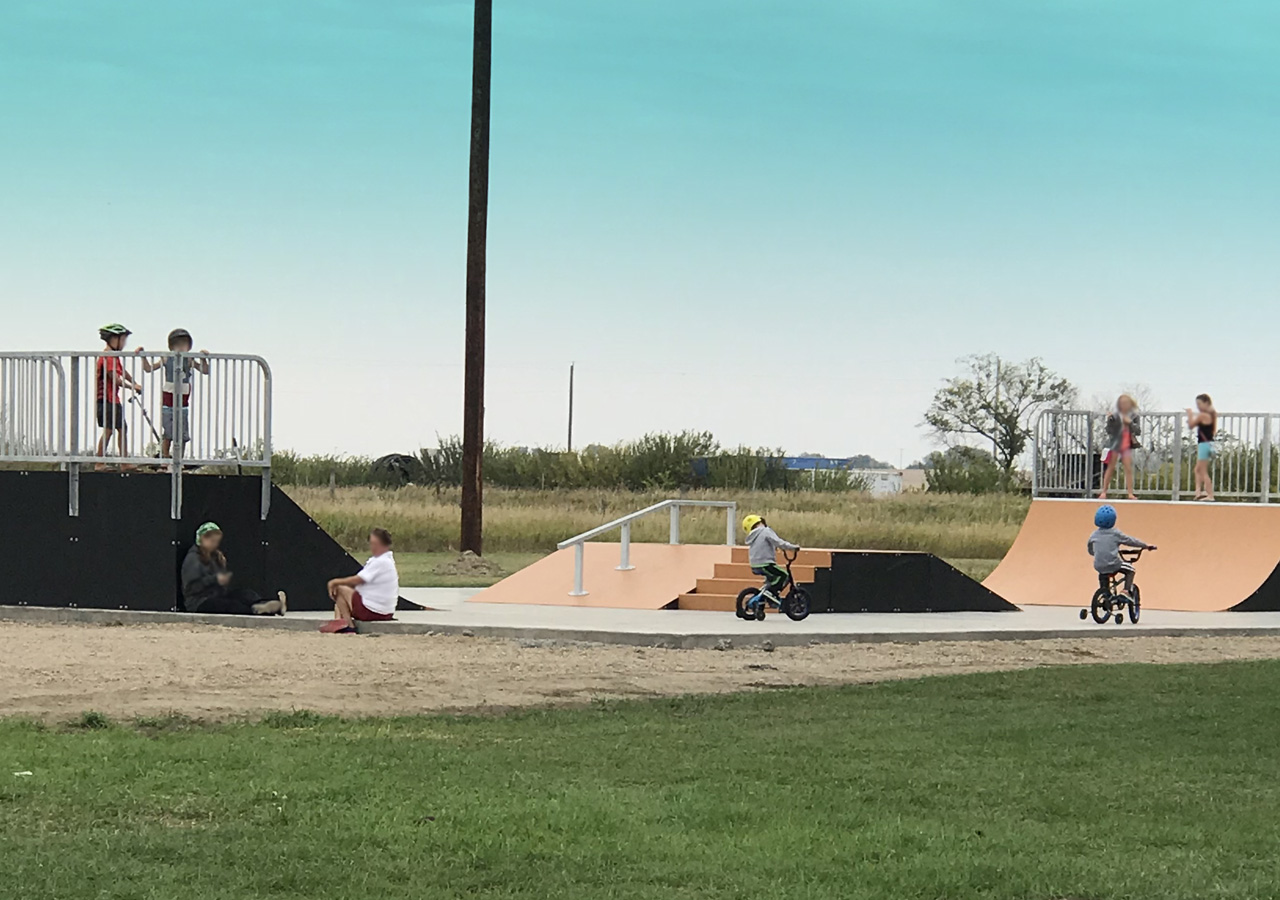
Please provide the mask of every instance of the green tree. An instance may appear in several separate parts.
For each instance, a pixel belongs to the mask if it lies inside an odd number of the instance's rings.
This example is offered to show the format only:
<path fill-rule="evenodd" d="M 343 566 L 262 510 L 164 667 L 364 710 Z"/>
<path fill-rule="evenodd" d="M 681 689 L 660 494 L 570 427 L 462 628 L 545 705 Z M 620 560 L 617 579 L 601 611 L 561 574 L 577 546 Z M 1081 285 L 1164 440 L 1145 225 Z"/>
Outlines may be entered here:
<path fill-rule="evenodd" d="M 1033 358 L 1021 363 L 1009 363 L 992 354 L 962 358 L 963 371 L 950 379 L 937 391 L 925 416 L 925 422 L 943 443 L 952 446 L 975 437 L 991 441 L 993 455 L 1007 483 L 1012 482 L 1017 461 L 1026 448 L 1035 416 L 1043 409 L 1073 406 L 1078 390 L 1066 379 L 1047 368 L 1039 358 Z"/>
<path fill-rule="evenodd" d="M 962 445 L 950 448 L 944 452 L 934 452 L 929 456 L 926 477 L 929 490 L 937 492 L 977 494 L 997 492 L 1007 485 L 1007 477 L 990 453 L 977 448 Z"/>

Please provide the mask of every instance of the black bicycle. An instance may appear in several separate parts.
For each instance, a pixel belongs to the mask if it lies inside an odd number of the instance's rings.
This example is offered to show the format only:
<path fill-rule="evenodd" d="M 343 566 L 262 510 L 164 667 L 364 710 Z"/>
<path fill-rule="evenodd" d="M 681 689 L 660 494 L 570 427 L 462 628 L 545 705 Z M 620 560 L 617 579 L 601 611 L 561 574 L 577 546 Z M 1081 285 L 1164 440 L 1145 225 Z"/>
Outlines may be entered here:
<path fill-rule="evenodd" d="M 1127 611 L 1130 623 L 1137 624 L 1141 614 L 1141 596 L 1136 581 L 1127 595 L 1124 590 L 1124 572 L 1109 573 L 1107 587 L 1099 587 L 1093 596 L 1089 607 L 1080 610 L 1080 618 L 1085 621 L 1091 616 L 1096 623 L 1104 624 L 1113 618 L 1116 625 L 1122 624 Z M 1121 559 L 1127 563 L 1134 564 L 1141 558 L 1143 550 L 1139 548 L 1122 548 L 1119 552 Z M 1155 547 L 1148 548 L 1154 551 Z"/>
<path fill-rule="evenodd" d="M 738 618 L 764 621 L 768 607 L 778 608 L 792 620 L 799 621 L 807 617 L 811 610 L 809 593 L 796 584 L 792 572 L 792 565 L 797 557 L 799 551 L 784 551 L 784 558 L 786 562 L 787 581 L 780 597 L 768 589 L 767 584 L 761 588 L 745 588 L 736 596 L 735 611 Z"/>

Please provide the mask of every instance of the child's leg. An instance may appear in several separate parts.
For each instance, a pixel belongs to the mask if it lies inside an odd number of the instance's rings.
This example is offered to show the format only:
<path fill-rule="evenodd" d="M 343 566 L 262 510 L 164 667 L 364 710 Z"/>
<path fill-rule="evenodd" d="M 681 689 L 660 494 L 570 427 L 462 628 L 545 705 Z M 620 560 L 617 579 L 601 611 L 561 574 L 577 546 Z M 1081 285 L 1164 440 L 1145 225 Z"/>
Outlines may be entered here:
<path fill-rule="evenodd" d="M 106 456 L 106 450 L 110 443 L 114 431 L 109 427 L 104 427 L 101 433 L 97 446 L 97 456 L 102 457 Z"/>
<path fill-rule="evenodd" d="M 1125 475 L 1125 484 L 1127 495 L 1129 499 L 1136 499 L 1133 489 L 1133 463 L 1131 454 L 1126 454 L 1123 460 Z"/>
<path fill-rule="evenodd" d="M 1127 595 L 1132 596 L 1133 585 L 1134 583 L 1135 569 L 1130 565 L 1125 564 L 1121 570 L 1124 576 L 1124 590 Z"/>
<path fill-rule="evenodd" d="M 164 438 L 161 445 L 162 451 L 162 456 L 165 458 L 171 458 L 171 453 L 172 441 L 168 438 Z"/>
<path fill-rule="evenodd" d="M 1101 491 L 1099 495 L 1100 499 L 1106 499 L 1112 478 L 1115 471 L 1117 461 L 1115 454 L 1110 454 L 1106 462 L 1102 479 Z"/>

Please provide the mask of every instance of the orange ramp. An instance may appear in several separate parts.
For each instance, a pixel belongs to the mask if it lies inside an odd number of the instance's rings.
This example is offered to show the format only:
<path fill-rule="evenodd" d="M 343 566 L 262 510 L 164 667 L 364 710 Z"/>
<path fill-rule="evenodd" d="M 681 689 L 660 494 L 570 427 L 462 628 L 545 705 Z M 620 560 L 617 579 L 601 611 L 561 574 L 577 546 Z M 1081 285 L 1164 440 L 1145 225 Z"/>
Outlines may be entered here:
<path fill-rule="evenodd" d="M 1157 552 L 1144 554 L 1136 569 L 1144 608 L 1175 611 L 1280 610 L 1280 509 L 1264 505 L 1154 501 L 1119 501 L 1035 499 L 1019 534 L 1002 562 L 982 584 L 1016 605 L 1054 605 L 1086 607 L 1098 583 L 1086 546 L 1097 507 L 1109 501 L 1118 511 L 1118 529 L 1160 548 Z"/>
<path fill-rule="evenodd" d="M 471 598 L 469 602 L 507 603 L 631 609 L 661 609 L 673 605 L 679 596 L 693 590 L 699 579 L 711 576 L 718 565 L 731 562 L 732 547 L 716 545 L 683 545 L 631 543 L 630 550 L 631 571 L 619 571 L 620 543 L 584 543 L 584 587 L 588 594 L 581 597 L 570 596 L 574 578 L 574 547 L 560 550 L 517 572 Z"/>

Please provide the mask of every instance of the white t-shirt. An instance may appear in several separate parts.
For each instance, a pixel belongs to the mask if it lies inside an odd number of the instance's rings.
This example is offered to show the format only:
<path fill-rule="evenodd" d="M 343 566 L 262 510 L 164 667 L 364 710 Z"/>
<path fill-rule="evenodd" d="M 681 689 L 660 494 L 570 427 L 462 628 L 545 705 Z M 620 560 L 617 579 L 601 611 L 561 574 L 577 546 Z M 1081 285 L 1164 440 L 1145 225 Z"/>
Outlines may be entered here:
<path fill-rule="evenodd" d="M 399 590 L 398 574 L 395 565 L 392 552 L 387 551 L 378 556 L 371 557 L 358 574 L 362 582 L 356 589 L 359 593 L 366 608 L 372 612 L 382 614 L 394 614 L 397 605 Z"/>

